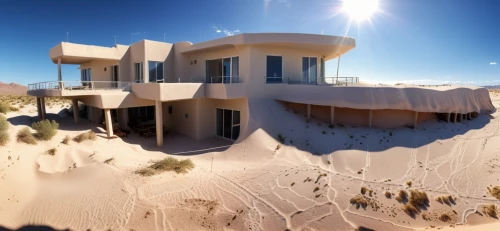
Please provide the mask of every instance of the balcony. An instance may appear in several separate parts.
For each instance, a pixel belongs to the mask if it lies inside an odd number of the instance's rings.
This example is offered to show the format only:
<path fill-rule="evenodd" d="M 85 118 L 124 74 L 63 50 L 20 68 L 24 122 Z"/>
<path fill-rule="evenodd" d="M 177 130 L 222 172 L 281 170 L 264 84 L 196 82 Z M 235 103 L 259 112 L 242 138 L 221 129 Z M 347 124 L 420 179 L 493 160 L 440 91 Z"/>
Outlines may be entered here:
<path fill-rule="evenodd" d="M 266 84 L 288 84 L 311 85 L 323 85 L 342 86 L 346 86 L 355 84 L 359 83 L 359 77 L 326 77 L 315 79 L 306 77 L 298 78 L 275 77 L 266 77 Z"/>
<path fill-rule="evenodd" d="M 66 96 L 89 95 L 95 95 L 100 94 L 106 91 L 130 91 L 131 82 L 115 81 L 47 81 L 45 82 L 34 83 L 28 85 L 28 94 L 34 96 L 40 97 L 47 96 Z"/>

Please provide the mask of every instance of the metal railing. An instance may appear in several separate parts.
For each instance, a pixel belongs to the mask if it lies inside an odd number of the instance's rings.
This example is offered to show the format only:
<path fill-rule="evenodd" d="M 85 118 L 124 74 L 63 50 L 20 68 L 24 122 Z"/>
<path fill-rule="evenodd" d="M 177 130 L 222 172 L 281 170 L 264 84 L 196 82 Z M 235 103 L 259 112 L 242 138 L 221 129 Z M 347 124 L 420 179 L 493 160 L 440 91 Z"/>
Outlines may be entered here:
<path fill-rule="evenodd" d="M 285 84 L 289 83 L 289 79 L 284 77 L 265 77 L 266 83 L 267 84 Z"/>
<path fill-rule="evenodd" d="M 50 89 L 59 90 L 122 90 L 126 88 L 131 85 L 131 82 L 115 81 L 48 81 L 44 82 L 34 83 L 28 85 L 28 90 L 46 90 Z"/>
<path fill-rule="evenodd" d="M 206 82 L 209 83 L 220 83 L 227 84 L 238 83 L 242 83 L 240 77 L 238 76 L 216 76 L 214 77 L 210 77 L 210 82 Z"/>
<path fill-rule="evenodd" d="M 319 80 L 318 84 L 326 84 L 342 86 L 344 85 L 347 86 L 348 84 L 352 84 L 359 83 L 359 77 L 325 77 L 323 78 L 319 78 L 320 82 Z"/>

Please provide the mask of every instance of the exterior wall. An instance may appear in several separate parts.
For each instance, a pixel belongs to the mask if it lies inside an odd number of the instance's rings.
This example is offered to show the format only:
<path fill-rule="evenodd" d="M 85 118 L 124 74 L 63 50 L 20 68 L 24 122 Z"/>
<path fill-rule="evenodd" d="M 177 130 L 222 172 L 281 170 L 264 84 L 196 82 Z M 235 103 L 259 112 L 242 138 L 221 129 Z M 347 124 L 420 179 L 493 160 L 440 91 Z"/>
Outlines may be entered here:
<path fill-rule="evenodd" d="M 147 74 L 145 51 L 145 42 L 146 41 L 142 40 L 140 41 L 135 43 L 131 45 L 129 49 L 130 55 L 129 71 L 131 80 L 134 81 L 135 79 L 134 63 L 138 63 L 142 62 L 143 64 L 143 71 L 144 81 L 146 82 L 148 81 Z"/>
<path fill-rule="evenodd" d="M 144 65 L 145 73 L 144 77 L 149 83 L 149 68 L 148 61 L 163 62 L 164 67 L 163 70 L 163 78 L 165 82 L 166 78 L 174 73 L 170 73 L 172 67 L 171 63 L 173 63 L 173 54 L 172 49 L 173 45 L 168 43 L 159 42 L 146 40 L 143 40 L 144 44 L 144 57 L 145 61 Z"/>
<path fill-rule="evenodd" d="M 384 110 L 372 110 L 372 126 L 376 127 L 385 128 L 397 127 L 406 126 L 413 126 L 414 122 L 415 111 L 405 110 L 393 110 L 388 109 Z M 420 112 L 419 115 L 420 117 Z"/>

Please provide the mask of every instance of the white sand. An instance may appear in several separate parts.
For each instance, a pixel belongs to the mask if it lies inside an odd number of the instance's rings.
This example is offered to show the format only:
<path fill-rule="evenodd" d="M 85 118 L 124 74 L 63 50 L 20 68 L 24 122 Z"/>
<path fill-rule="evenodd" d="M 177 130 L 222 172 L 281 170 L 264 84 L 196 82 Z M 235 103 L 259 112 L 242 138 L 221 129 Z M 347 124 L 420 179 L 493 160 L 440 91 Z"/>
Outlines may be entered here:
<path fill-rule="evenodd" d="M 349 126 L 330 128 L 323 122 L 314 120 L 307 124 L 304 117 L 286 110 L 280 103 L 272 100 L 257 100 L 249 102 L 251 115 L 249 129 L 240 136 L 247 138 L 228 148 L 226 141 L 216 138 L 199 142 L 176 134 L 166 136 L 164 149 L 155 148 L 156 140 L 140 138 L 133 134 L 128 138 L 106 139 L 104 133 L 89 122 L 74 124 L 71 118 L 59 118 L 60 130 L 53 140 L 31 146 L 15 142 L 15 134 L 37 114 L 32 106 L 7 115 L 14 125 L 10 127 L 11 141 L 6 147 L 0 147 L 0 226 L 15 228 L 31 224 L 79 230 L 277 230 L 308 228 L 312 230 L 352 230 L 359 226 L 380 230 L 402 230 L 446 227 L 442 230 L 499 230 L 498 220 L 477 215 L 470 216 L 480 205 L 495 204 L 500 207 L 499 201 L 488 195 L 486 187 L 500 185 L 500 144 L 498 112 L 492 115 L 481 115 L 475 120 L 454 124 L 426 122 L 414 130 L 408 128 L 382 129 Z M 424 190 L 430 198 L 430 206 L 414 219 L 405 214 L 396 200 L 384 198 L 385 191 L 394 192 L 406 188 L 406 181 L 413 181 L 412 188 Z M 190 157 L 197 167 L 188 174 L 164 173 L 146 178 L 133 173 L 136 169 L 148 165 L 150 160 L 158 160 L 170 155 L 181 159 Z M 360 192 L 361 186 L 374 190 L 371 198 L 380 208 L 358 208 L 349 204 L 349 200 Z M 66 145 L 60 143 L 67 134 L 72 137 L 91 129 L 98 131 L 98 140 Z M 443 194 L 457 197 L 456 205 L 441 205 L 433 199 Z M 276 150 L 279 143 L 275 140 L 279 133 L 286 138 L 286 144 Z M 442 222 L 435 218 L 444 213 L 449 214 L 453 221 Z M 57 146 L 56 156 L 45 155 L 44 151 Z M 500 107 L 500 97 L 494 96 L 492 100 L 495 107 Z M 47 109 L 51 114 L 60 111 L 60 107 Z M 421 218 L 422 213 L 433 219 L 427 222 Z M 115 160 L 110 164 L 102 163 L 113 156 Z M 466 220 L 468 224 L 449 228 Z M 204 149 L 223 146 L 209 151 Z M 201 149 L 206 150 L 189 153 Z"/>

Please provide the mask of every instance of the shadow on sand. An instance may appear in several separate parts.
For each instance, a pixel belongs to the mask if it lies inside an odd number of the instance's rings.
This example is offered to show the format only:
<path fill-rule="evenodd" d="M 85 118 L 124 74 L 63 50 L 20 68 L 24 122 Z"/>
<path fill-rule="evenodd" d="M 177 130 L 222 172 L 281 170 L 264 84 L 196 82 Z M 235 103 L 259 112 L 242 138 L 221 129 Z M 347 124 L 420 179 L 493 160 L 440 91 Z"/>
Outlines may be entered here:
<path fill-rule="evenodd" d="M 0 226 L 0 231 L 69 231 L 69 229 L 60 230 L 52 228 L 53 227 L 38 225 L 27 225 L 17 229 L 10 229 Z"/>

